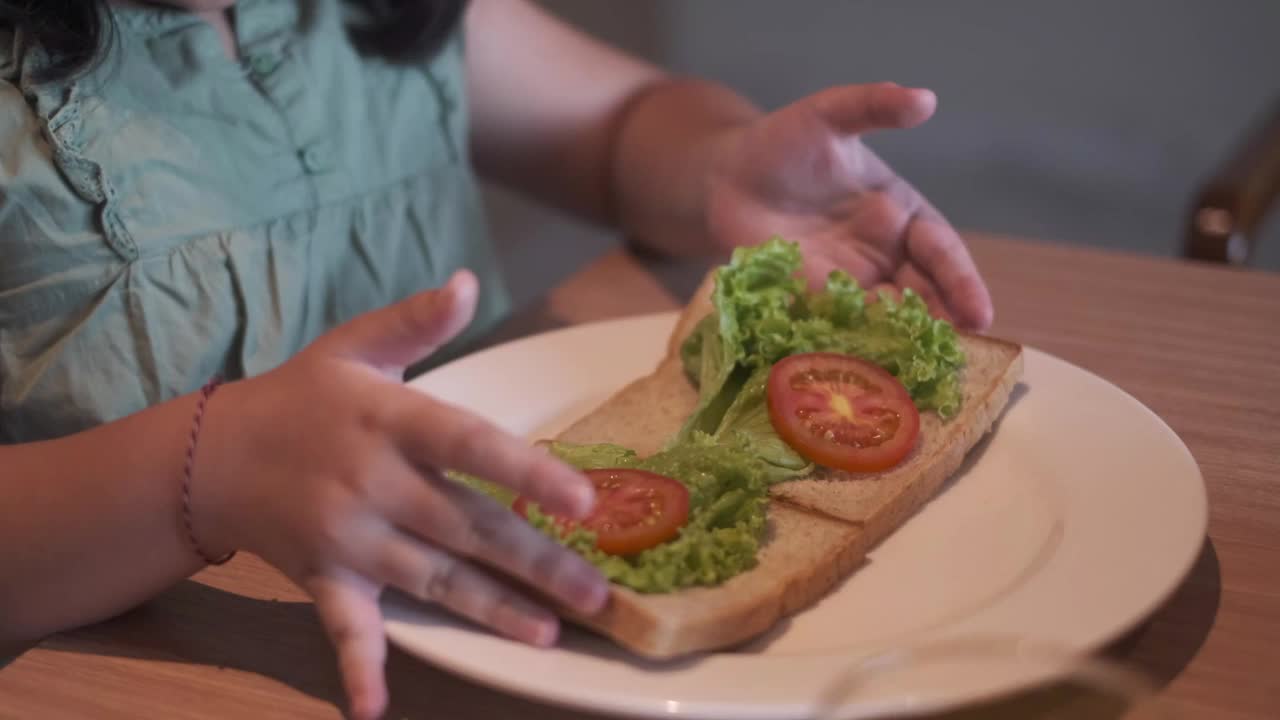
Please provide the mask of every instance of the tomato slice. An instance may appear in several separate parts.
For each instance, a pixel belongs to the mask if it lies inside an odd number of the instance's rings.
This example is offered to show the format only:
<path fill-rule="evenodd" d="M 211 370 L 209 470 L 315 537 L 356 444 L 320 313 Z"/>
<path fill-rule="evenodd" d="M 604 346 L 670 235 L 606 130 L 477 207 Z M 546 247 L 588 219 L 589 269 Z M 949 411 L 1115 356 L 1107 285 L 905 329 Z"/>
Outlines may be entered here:
<path fill-rule="evenodd" d="M 832 468 L 854 472 L 874 472 L 894 467 L 914 448 L 919 431 L 919 413 L 903 384 L 883 368 L 860 358 L 836 353 L 805 353 L 786 357 L 774 365 L 770 372 L 766 392 L 771 422 L 781 438 L 798 453 L 816 463 Z"/>
<path fill-rule="evenodd" d="M 630 555 L 655 546 L 674 538 L 687 521 L 689 512 L 689 494 L 687 488 L 675 479 L 643 470 L 619 468 L 584 471 L 586 475 L 594 483 L 597 503 L 588 516 L 577 524 L 596 534 L 598 548 L 604 552 L 617 555 Z M 527 502 L 523 496 L 513 502 L 513 510 L 527 518 Z M 572 527 L 571 521 L 556 517 L 562 527 Z"/>

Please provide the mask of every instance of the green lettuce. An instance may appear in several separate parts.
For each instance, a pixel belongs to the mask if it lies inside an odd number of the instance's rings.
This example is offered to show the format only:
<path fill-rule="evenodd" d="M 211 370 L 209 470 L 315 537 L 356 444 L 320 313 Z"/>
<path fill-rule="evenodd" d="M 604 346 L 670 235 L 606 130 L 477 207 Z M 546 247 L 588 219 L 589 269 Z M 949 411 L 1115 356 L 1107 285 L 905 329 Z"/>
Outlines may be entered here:
<path fill-rule="evenodd" d="M 769 414 L 765 389 L 769 373 L 766 367 L 755 371 L 744 383 L 723 415 L 713 436 L 716 441 L 741 449 L 763 464 L 762 468 L 769 483 L 778 482 L 800 475 L 808 474 L 813 468 L 813 464 L 801 456 L 779 437 L 774 428 Z"/>
<path fill-rule="evenodd" d="M 445 472 L 445 477 L 470 489 L 487 496 L 505 506 L 509 506 L 515 501 L 515 494 L 507 488 L 466 473 L 451 470 Z"/>
<path fill-rule="evenodd" d="M 721 435 L 730 409 L 754 379 L 787 355 L 819 351 L 838 352 L 862 357 L 886 369 L 902 382 L 920 410 L 935 410 L 943 419 L 953 417 L 961 403 L 959 372 L 965 361 L 955 330 L 943 320 L 932 317 L 922 298 L 908 288 L 900 301 L 885 293 L 874 302 L 868 302 L 865 291 L 845 271 L 832 271 L 820 291 L 810 291 L 798 273 L 802 260 L 798 246 L 776 237 L 758 246 L 736 249 L 730 262 L 716 271 L 712 313 L 703 319 L 681 346 L 681 356 L 686 374 L 699 388 L 699 403 L 677 437 L 679 443 L 695 431 Z"/>
<path fill-rule="evenodd" d="M 802 352 L 833 351 L 864 357 L 898 377 L 921 410 L 936 410 L 944 419 L 953 416 L 961 402 L 958 372 L 965 362 L 955 331 L 945 322 L 931 317 L 921 297 L 907 290 L 900 301 L 885 295 L 870 303 L 864 290 L 846 272 L 832 272 L 820 291 L 810 292 L 798 274 L 802 260 L 797 246 L 776 237 L 757 247 L 737 249 L 730 263 L 717 271 L 713 299 L 714 311 L 701 321 L 679 349 L 683 367 L 700 392 L 695 411 L 663 450 L 646 458 L 620 445 L 549 443 L 549 452 L 577 469 L 632 468 L 646 470 L 679 480 L 690 492 L 690 518 L 675 539 L 628 557 L 611 555 L 597 550 L 595 535 L 579 527 L 565 528 L 531 505 L 527 514 L 532 524 L 595 564 L 611 580 L 641 592 L 658 593 L 696 585 L 715 585 L 754 566 L 765 528 L 769 485 L 809 474 L 814 466 L 779 438 L 769 417 L 766 390 L 770 367 L 785 356 Z M 512 493 L 470 476 L 450 473 L 453 478 L 508 505 Z"/>
<path fill-rule="evenodd" d="M 529 523 L 594 564 L 608 579 L 643 593 L 660 593 L 697 585 L 715 585 L 754 566 L 766 523 L 767 488 L 770 484 L 806 473 L 810 466 L 795 455 L 777 456 L 792 467 L 765 462 L 746 446 L 751 431 L 745 428 L 718 438 L 697 432 L 688 441 L 643 458 L 630 449 L 614 444 L 579 444 L 552 442 L 546 446 L 552 454 L 577 469 L 632 468 L 649 471 L 680 481 L 689 491 L 689 518 L 675 539 L 631 556 L 611 555 L 598 550 L 594 533 L 578 526 L 565 527 L 532 503 L 525 509 Z M 451 471 L 448 477 L 509 506 L 514 499 L 509 491 L 475 477 Z"/>
<path fill-rule="evenodd" d="M 762 461 L 737 441 L 723 441 L 698 432 L 687 441 L 644 458 L 627 449 L 608 444 L 584 445 L 553 443 L 548 447 L 554 455 L 578 469 L 629 468 L 645 470 L 679 480 L 689 491 L 689 518 L 675 539 L 631 556 L 610 555 L 596 549 L 594 534 L 580 528 L 566 530 L 542 513 L 529 512 L 531 522 L 595 564 L 611 580 L 645 593 L 665 592 L 696 585 L 714 585 L 754 566 L 766 519 L 767 487 L 773 482 L 800 474 L 805 465 L 789 471 Z"/>

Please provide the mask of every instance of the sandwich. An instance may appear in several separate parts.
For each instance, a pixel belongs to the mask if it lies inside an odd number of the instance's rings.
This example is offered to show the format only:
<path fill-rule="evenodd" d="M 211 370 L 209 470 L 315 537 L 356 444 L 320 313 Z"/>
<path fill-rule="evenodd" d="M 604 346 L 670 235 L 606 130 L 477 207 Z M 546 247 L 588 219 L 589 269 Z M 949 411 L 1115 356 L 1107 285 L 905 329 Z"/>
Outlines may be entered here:
<path fill-rule="evenodd" d="M 589 475 L 597 489 L 597 505 L 588 518 L 573 523 L 541 512 L 535 504 L 464 477 L 600 568 L 613 585 L 607 608 L 590 617 L 562 611 L 567 619 L 645 658 L 664 660 L 741 645 L 822 598 L 866 561 L 869 550 L 904 524 L 937 493 L 1000 415 L 1022 373 L 1022 348 L 1014 343 L 959 331 L 930 313 L 917 293 L 871 296 L 847 274 L 834 270 L 820 289 L 810 289 L 799 275 L 802 259 L 798 246 L 776 237 L 756 246 L 737 249 L 728 263 L 712 270 L 678 317 L 660 363 L 554 437 L 539 441 L 548 451 Z"/>

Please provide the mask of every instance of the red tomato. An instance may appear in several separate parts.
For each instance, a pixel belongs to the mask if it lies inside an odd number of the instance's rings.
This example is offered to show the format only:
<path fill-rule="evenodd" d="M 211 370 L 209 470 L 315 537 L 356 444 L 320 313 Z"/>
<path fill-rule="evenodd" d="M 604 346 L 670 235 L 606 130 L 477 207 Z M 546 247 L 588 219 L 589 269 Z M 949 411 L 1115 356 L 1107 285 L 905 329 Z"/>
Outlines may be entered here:
<path fill-rule="evenodd" d="M 596 534 L 598 548 L 604 552 L 617 555 L 630 555 L 655 546 L 674 538 L 687 520 L 689 511 L 689 494 L 687 488 L 677 480 L 650 472 L 632 469 L 600 469 L 585 471 L 585 475 L 594 482 L 597 503 L 589 516 L 580 522 L 581 527 Z M 520 496 L 513 504 L 513 510 L 526 517 L 527 500 Z M 556 518 L 564 526 L 571 526 L 568 520 Z"/>
<path fill-rule="evenodd" d="M 766 392 L 771 422 L 781 438 L 798 453 L 814 462 L 831 468 L 854 472 L 870 472 L 888 469 L 899 463 L 914 447 L 919 431 L 919 413 L 903 384 L 881 367 L 856 357 L 833 353 L 806 353 L 786 357 L 774 365 L 770 372 Z"/>

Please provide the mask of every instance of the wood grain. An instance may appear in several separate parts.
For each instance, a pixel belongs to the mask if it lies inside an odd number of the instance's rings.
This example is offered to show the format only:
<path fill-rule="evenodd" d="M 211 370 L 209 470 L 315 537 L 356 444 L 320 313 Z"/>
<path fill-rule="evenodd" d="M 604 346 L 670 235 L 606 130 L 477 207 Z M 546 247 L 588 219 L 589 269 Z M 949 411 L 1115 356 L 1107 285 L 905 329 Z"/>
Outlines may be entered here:
<path fill-rule="evenodd" d="M 998 308 L 994 333 L 1034 346 L 1091 371 L 1127 391 L 1163 418 L 1191 449 L 1207 481 L 1211 506 L 1209 538 L 1193 571 L 1171 599 L 1146 623 L 1108 652 L 1152 672 L 1165 684 L 1163 695 L 1183 718 L 1274 718 L 1280 705 L 1280 392 L 1280 275 L 986 236 L 969 237 Z M 332 655 L 306 598 L 278 573 L 253 556 L 241 556 L 226 566 L 207 570 L 137 610 L 110 622 L 52 637 L 0 669 L 0 718 L 341 718 L 342 694 Z M 606 256 L 557 288 L 541 303 L 507 325 L 499 339 L 571 324 L 676 308 L 693 289 L 700 267 L 644 265 L 622 252 Z M 593 716 L 545 707 L 501 695 L 433 669 L 392 648 L 387 667 L 393 706 L 387 717 L 483 719 L 587 720 Z M 1050 691 L 953 716 L 1037 718 L 1047 708 L 1063 709 L 1065 697 Z"/>

